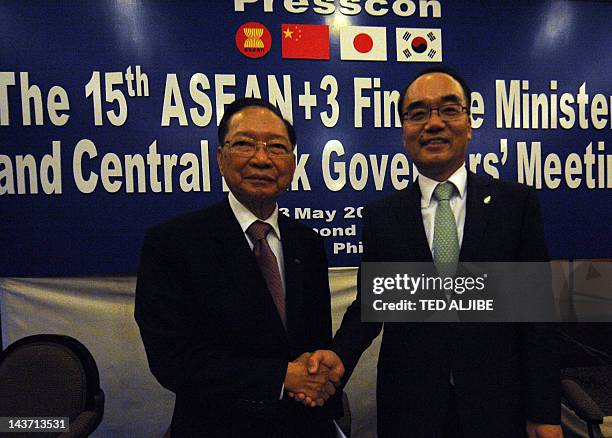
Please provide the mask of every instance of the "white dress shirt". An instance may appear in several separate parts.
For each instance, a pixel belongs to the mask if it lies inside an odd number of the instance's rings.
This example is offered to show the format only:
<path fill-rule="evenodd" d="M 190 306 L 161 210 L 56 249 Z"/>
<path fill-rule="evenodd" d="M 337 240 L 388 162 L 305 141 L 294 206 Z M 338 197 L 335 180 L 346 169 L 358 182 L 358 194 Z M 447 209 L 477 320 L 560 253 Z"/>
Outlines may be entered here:
<path fill-rule="evenodd" d="M 278 224 L 278 205 L 276 205 L 274 211 L 267 219 L 263 220 L 258 218 L 233 195 L 230 190 L 228 198 L 231 209 L 239 223 L 251 250 L 253 249 L 254 245 L 246 231 L 253 222 L 260 221 L 270 224 L 272 229 L 267 235 L 266 239 L 277 260 L 279 270 L 281 279 L 283 293 L 286 295 L 285 278 L 284 262 L 280 230 Z"/>
<path fill-rule="evenodd" d="M 450 206 L 456 221 L 459 244 L 460 249 L 461 247 L 466 214 L 467 182 L 467 171 L 464 164 L 450 176 L 447 181 L 453 184 L 456 189 L 450 199 Z M 421 193 L 421 212 L 426 235 L 430 250 L 433 255 L 433 241 L 435 214 L 438 203 L 438 201 L 433 195 L 434 190 L 440 182 L 419 174 L 418 181 Z"/>
<path fill-rule="evenodd" d="M 466 214 L 467 184 L 467 170 L 464 164 L 450 176 L 447 181 L 454 185 L 456 189 L 451 197 L 449 201 L 452 210 L 456 221 L 459 244 L 459 249 L 461 247 Z M 433 195 L 435 188 L 440 182 L 419 174 L 418 181 L 421 193 L 421 211 L 428 244 L 433 257 L 433 240 L 435 216 L 438 201 Z M 449 378 L 450 384 L 454 386 L 454 379 L 452 370 L 451 368 Z M 435 321 L 435 319 L 430 319 L 430 321 Z M 456 321 L 459 321 L 457 317 Z"/>
<path fill-rule="evenodd" d="M 270 224 L 272 228 L 266 237 L 272 251 L 276 257 L 280 274 L 283 293 L 286 295 L 285 280 L 284 261 L 281 240 L 280 230 L 278 226 L 278 205 L 276 205 L 274 211 L 268 218 L 263 221 L 256 216 L 235 197 L 230 190 L 228 197 L 230 207 L 240 225 L 242 230 L 249 245 L 252 251 L 254 244 L 246 231 L 253 222 L 260 221 Z M 284 390 L 284 382 L 280 388 L 279 400 L 283 398 Z"/>
<path fill-rule="evenodd" d="M 277 260 L 282 284 L 283 293 L 286 294 L 285 283 L 284 261 L 281 240 L 280 230 L 278 224 L 278 205 L 276 205 L 274 211 L 267 219 L 262 221 L 271 225 L 272 229 L 267 236 L 267 240 Z M 252 251 L 254 245 L 246 231 L 253 222 L 260 220 L 234 196 L 230 190 L 228 198 L 231 209 L 239 223 Z M 334 421 L 334 425 L 336 430 L 336 434 L 338 438 L 346 438 L 346 437 Z M 282 383 L 279 400 L 283 398 L 284 392 L 284 383 Z"/>

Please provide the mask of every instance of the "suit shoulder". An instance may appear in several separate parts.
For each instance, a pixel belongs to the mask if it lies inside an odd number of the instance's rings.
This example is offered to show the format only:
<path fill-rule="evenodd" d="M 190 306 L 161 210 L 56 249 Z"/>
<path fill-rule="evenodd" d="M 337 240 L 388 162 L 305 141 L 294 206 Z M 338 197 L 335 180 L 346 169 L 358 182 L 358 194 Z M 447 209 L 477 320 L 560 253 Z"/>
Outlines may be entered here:
<path fill-rule="evenodd" d="M 220 220 L 219 215 L 223 211 L 224 203 L 220 203 L 198 210 L 185 213 L 153 226 L 148 229 L 146 233 L 147 236 L 167 236 L 173 238 L 188 235 L 192 232 L 197 230 L 201 230 L 203 226 L 208 223 L 213 223 Z"/>
<path fill-rule="evenodd" d="M 409 185 L 407 189 L 393 193 L 384 197 L 373 201 L 366 204 L 365 209 L 365 215 L 371 218 L 381 215 L 384 217 L 388 217 L 391 212 L 401 211 L 403 207 L 410 204 L 410 199 L 409 191 L 416 189 L 410 185 Z"/>
<path fill-rule="evenodd" d="M 380 210 L 384 210 L 388 209 L 392 207 L 398 206 L 404 202 L 407 195 L 405 191 L 399 191 L 383 197 L 368 203 L 367 202 L 366 209 L 370 211 Z"/>
<path fill-rule="evenodd" d="M 531 190 L 534 190 L 530 186 L 512 181 L 503 180 L 499 179 L 495 179 L 489 176 L 485 176 L 475 175 L 475 179 L 476 178 L 486 181 L 495 186 L 500 190 L 506 191 L 510 193 L 512 192 L 519 193 L 526 193 Z"/>
<path fill-rule="evenodd" d="M 310 227 L 297 220 L 283 214 L 279 212 L 279 224 L 280 226 L 289 230 L 295 235 L 299 235 L 299 237 L 303 239 L 316 240 L 324 240 L 321 236 Z"/>
<path fill-rule="evenodd" d="M 477 175 L 470 173 L 468 181 L 468 197 L 470 192 L 470 186 L 475 187 L 475 186 L 488 187 L 494 191 L 501 199 L 510 201 L 511 200 L 525 200 L 529 194 L 534 194 L 535 192 L 533 188 L 529 186 L 515 182 L 495 179 L 487 175 Z"/>

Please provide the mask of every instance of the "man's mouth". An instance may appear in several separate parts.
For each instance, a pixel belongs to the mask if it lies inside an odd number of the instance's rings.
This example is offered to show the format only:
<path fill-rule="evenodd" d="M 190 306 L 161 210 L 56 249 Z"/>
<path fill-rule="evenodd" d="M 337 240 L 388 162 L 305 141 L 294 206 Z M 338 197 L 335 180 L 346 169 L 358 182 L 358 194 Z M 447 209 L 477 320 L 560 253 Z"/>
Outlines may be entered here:
<path fill-rule="evenodd" d="M 253 181 L 274 181 L 274 178 L 271 177 L 267 175 L 248 175 L 250 176 L 246 176 L 245 179 Z"/>
<path fill-rule="evenodd" d="M 440 145 L 444 145 L 448 143 L 448 140 L 444 138 L 438 137 L 432 137 L 434 138 L 425 139 L 420 141 L 421 146 L 425 147 L 430 146 Z"/>

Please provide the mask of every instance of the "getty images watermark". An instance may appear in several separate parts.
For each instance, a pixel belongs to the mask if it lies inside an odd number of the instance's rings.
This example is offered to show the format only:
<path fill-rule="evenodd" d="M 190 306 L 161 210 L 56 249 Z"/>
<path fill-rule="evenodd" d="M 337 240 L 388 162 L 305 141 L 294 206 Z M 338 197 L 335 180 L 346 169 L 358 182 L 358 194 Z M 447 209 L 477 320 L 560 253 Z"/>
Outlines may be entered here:
<path fill-rule="evenodd" d="M 423 274 L 415 277 L 406 273 L 397 273 L 392 277 L 375 277 L 372 282 L 372 293 L 377 295 L 392 291 L 400 291 L 413 296 L 421 292 L 421 298 L 417 300 L 407 299 L 402 299 L 398 302 L 386 302 L 382 299 L 374 299 L 373 308 L 378 311 L 387 310 L 393 311 L 398 310 L 408 310 L 412 311 L 417 309 L 424 310 L 456 310 L 460 311 L 471 310 L 493 310 L 494 304 L 493 299 L 470 299 L 466 300 L 450 299 L 452 294 L 461 295 L 466 292 L 479 291 L 485 291 L 487 273 L 480 276 L 430 276 Z M 435 299 L 434 293 L 443 292 L 444 299 Z M 431 292 L 431 298 L 425 298 L 424 292 Z"/>
<path fill-rule="evenodd" d="M 550 322 L 559 321 L 558 305 L 553 296 L 550 263 L 466 263 L 450 265 L 435 265 L 431 263 L 376 263 L 366 262 L 361 265 L 360 275 L 362 320 L 366 322 L 400 322 L 421 321 L 426 322 L 449 321 L 482 322 Z"/>

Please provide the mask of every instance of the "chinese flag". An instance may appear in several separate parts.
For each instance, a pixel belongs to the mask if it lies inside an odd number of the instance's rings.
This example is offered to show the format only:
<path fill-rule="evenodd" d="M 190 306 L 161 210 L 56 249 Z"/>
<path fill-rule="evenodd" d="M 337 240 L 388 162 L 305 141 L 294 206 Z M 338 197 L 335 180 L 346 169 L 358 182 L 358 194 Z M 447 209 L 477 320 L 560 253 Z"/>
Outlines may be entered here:
<path fill-rule="evenodd" d="M 330 60 L 330 50 L 329 29 L 328 25 L 297 24 L 282 24 L 282 58 L 299 59 L 307 59 Z"/>

